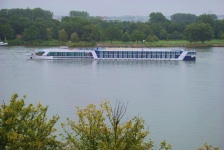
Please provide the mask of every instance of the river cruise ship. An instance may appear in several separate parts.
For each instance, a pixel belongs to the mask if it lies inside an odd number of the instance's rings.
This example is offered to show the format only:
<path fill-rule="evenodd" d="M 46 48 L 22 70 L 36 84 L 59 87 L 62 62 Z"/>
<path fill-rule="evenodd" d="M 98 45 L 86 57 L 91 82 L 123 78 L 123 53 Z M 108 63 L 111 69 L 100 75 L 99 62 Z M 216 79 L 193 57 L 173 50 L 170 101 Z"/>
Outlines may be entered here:
<path fill-rule="evenodd" d="M 33 53 L 27 53 L 28 57 L 31 59 L 53 59 L 51 60 L 58 59 L 89 59 L 118 60 L 178 60 L 191 61 L 195 61 L 196 59 L 196 51 L 194 50 L 184 51 L 186 50 L 179 50 L 165 49 L 141 48 L 106 48 L 84 49 L 73 49 L 71 50 L 67 48 L 54 48 L 50 49 L 45 49 L 37 50 Z"/>

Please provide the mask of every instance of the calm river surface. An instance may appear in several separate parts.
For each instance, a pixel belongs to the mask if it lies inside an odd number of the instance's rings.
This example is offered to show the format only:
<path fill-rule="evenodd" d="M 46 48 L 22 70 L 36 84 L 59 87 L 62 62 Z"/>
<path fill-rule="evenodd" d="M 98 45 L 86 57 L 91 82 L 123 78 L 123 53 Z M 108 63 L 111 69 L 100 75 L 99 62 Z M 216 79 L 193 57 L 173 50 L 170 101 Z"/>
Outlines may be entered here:
<path fill-rule="evenodd" d="M 205 48 L 197 49 L 197 59 L 195 62 L 175 61 L 107 61 L 85 60 L 29 60 L 26 56 L 26 51 L 32 51 L 38 48 L 22 47 L 0 47 L 0 105 L 4 100 L 7 104 L 13 93 L 18 93 L 20 98 L 26 94 L 26 104 L 32 103 L 36 104 L 40 102 L 45 105 L 49 105 L 49 109 L 48 113 L 50 118 L 53 114 L 57 114 L 61 117 L 59 122 L 64 122 L 66 118 L 76 119 L 75 110 L 76 106 L 84 107 L 91 103 L 98 105 L 101 100 L 109 99 L 113 107 L 117 100 L 124 102 L 128 102 L 127 112 L 123 119 L 124 121 L 138 115 L 143 118 L 150 130 L 150 137 L 158 146 L 161 141 L 165 140 L 172 145 L 174 150 L 195 150 L 200 147 L 206 142 L 214 146 L 218 146 L 222 150 L 224 149 L 224 48 Z"/>

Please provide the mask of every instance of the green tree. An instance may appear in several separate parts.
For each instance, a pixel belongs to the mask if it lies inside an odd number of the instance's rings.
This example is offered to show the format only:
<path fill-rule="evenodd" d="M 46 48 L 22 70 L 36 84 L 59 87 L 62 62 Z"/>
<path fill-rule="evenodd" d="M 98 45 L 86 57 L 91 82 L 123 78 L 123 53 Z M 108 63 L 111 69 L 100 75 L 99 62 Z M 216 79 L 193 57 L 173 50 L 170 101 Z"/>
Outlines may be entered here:
<path fill-rule="evenodd" d="M 9 18 L 10 22 L 10 23 L 15 31 L 17 35 L 18 34 L 22 34 L 23 31 L 31 25 L 31 21 L 27 18 L 17 14 L 14 15 Z"/>
<path fill-rule="evenodd" d="M 157 35 L 155 36 L 159 37 L 160 31 L 164 29 L 161 25 L 156 23 L 152 23 L 151 26 L 153 33 L 151 34 Z"/>
<path fill-rule="evenodd" d="M 150 14 L 149 17 L 150 17 L 149 22 L 152 23 L 161 23 L 166 21 L 167 20 L 165 16 L 160 12 L 154 12 Z"/>
<path fill-rule="evenodd" d="M 46 31 L 47 32 L 46 28 L 47 29 L 48 28 L 46 22 L 45 24 L 45 20 L 42 18 L 36 18 L 33 24 L 34 24 L 34 26 L 38 29 L 39 37 L 40 40 L 46 40 L 47 38 L 46 34 L 47 35 Z"/>
<path fill-rule="evenodd" d="M 76 32 L 79 36 L 81 39 L 81 37 L 85 37 L 87 36 L 83 34 L 86 34 L 85 31 L 86 26 L 91 25 L 91 22 L 90 22 L 86 19 L 82 17 L 63 17 L 61 22 L 59 26 L 59 27 L 60 30 L 64 29 L 66 32 L 68 36 L 69 37 L 70 37 L 72 33 Z"/>
<path fill-rule="evenodd" d="M 218 18 L 216 14 L 208 14 L 215 20 L 219 19 Z"/>
<path fill-rule="evenodd" d="M 224 39 L 224 33 L 222 34 L 221 35 L 221 39 Z"/>
<path fill-rule="evenodd" d="M 84 41 L 93 42 L 101 40 L 100 39 L 100 32 L 95 25 L 89 24 L 91 25 L 87 25 L 82 28 L 84 29 L 81 39 Z"/>
<path fill-rule="evenodd" d="M 174 40 L 182 39 L 182 34 L 176 31 L 173 32 L 169 34 L 168 35 L 168 39 L 176 39 Z"/>
<path fill-rule="evenodd" d="M 9 25 L 8 24 L 4 25 L 0 24 L 0 39 L 2 40 L 6 38 L 9 39 L 14 39 L 15 37 L 15 32 L 13 28 Z"/>
<path fill-rule="evenodd" d="M 206 24 L 208 23 L 212 28 L 214 25 L 214 20 L 212 16 L 211 15 L 203 14 L 204 15 L 200 15 L 198 18 L 198 21 L 201 22 L 202 22 Z"/>
<path fill-rule="evenodd" d="M 166 30 L 164 29 L 162 29 L 159 34 L 159 38 L 162 40 L 163 40 L 167 39 L 167 35 L 168 35 Z"/>
<path fill-rule="evenodd" d="M 70 38 L 71 41 L 74 42 L 78 42 L 79 41 L 79 37 L 77 33 L 75 32 L 73 33 L 72 34 Z"/>
<path fill-rule="evenodd" d="M 188 25 L 185 30 L 185 34 L 186 38 L 189 42 L 196 42 L 201 41 L 203 43 L 206 41 L 210 41 L 213 37 L 213 29 L 209 24 L 201 23 L 193 23 L 189 25 Z"/>
<path fill-rule="evenodd" d="M 52 134 L 57 130 L 54 127 L 55 123 L 57 122 L 59 118 L 58 116 L 53 116 L 49 121 L 46 115 L 48 107 L 44 107 L 39 103 L 36 107 L 31 104 L 26 106 L 24 101 L 25 97 L 18 100 L 18 96 L 19 95 L 15 94 L 11 96 L 10 105 L 2 104 L 0 110 L 0 149 L 3 150 L 9 150 L 7 149 L 14 150 L 31 149 L 52 150 L 60 148 L 61 143 L 56 140 L 56 136 Z"/>
<path fill-rule="evenodd" d="M 180 13 L 175 13 L 177 14 L 173 14 L 171 17 L 171 21 L 174 22 L 186 22 L 191 23 L 196 22 L 197 18 L 198 17 L 194 14 L 190 14 Z"/>
<path fill-rule="evenodd" d="M 39 39 L 40 39 L 40 35 L 39 31 L 37 27 L 33 25 L 29 26 L 31 27 L 26 28 L 22 34 L 23 39 L 26 41 L 33 41 Z"/>
<path fill-rule="evenodd" d="M 69 16 L 72 17 L 78 17 L 76 16 L 85 17 L 89 17 L 89 13 L 84 11 L 70 11 Z"/>
<path fill-rule="evenodd" d="M 138 44 L 138 41 L 143 41 L 145 39 L 145 35 L 142 31 L 138 30 L 135 30 L 131 35 L 132 42 L 133 41 L 137 41 Z"/>
<path fill-rule="evenodd" d="M 109 104 L 109 100 L 101 103 L 99 108 L 92 104 L 88 105 L 86 108 L 82 109 L 79 107 L 77 107 L 77 112 L 78 118 L 77 122 L 69 119 L 67 121 L 67 127 L 64 123 L 62 126 L 66 134 L 64 139 L 67 139 L 67 148 L 77 150 L 81 149 L 98 150 L 98 149 L 105 150 L 118 150 L 116 149 L 123 150 L 141 150 L 146 149 L 151 150 L 153 147 L 153 142 L 147 138 L 149 131 L 144 129 L 144 120 L 138 117 L 134 117 L 126 122 L 122 123 L 122 119 L 125 114 L 127 106 L 121 102 L 117 102 L 113 109 Z M 167 150 L 171 149 L 171 145 L 167 144 L 165 141 L 160 144 L 161 149 Z"/>
<path fill-rule="evenodd" d="M 68 38 L 67 34 L 64 29 L 63 29 L 59 31 L 59 39 L 60 43 L 62 40 L 63 42 L 67 41 L 67 36 Z"/>
<path fill-rule="evenodd" d="M 224 32 L 224 20 L 216 20 L 214 24 L 214 32 L 215 38 L 223 38 L 221 36 Z"/>
<path fill-rule="evenodd" d="M 126 32 L 122 35 L 121 40 L 124 42 L 129 42 L 130 40 L 130 35 Z"/>
<path fill-rule="evenodd" d="M 154 42 L 158 42 L 159 40 L 159 38 L 155 35 L 149 35 L 146 40 L 146 41 L 151 43 Z"/>
<path fill-rule="evenodd" d="M 77 106 L 77 113 L 79 120 L 77 123 L 69 119 L 68 120 L 68 126 L 75 132 L 71 134 L 70 130 L 65 130 L 68 139 L 67 144 L 72 149 L 88 149 L 92 150 L 103 149 L 130 149 L 139 146 L 138 148 L 142 148 L 147 145 L 147 144 L 142 141 L 146 136 L 150 132 L 146 131 L 142 131 L 144 122 L 141 118 L 136 117 L 128 121 L 124 124 L 121 123 L 121 120 L 124 114 L 126 109 L 124 105 L 118 105 L 114 110 L 109 106 L 109 102 L 105 102 L 101 104 L 98 110 L 95 105 L 91 104 L 86 107 L 87 108 L 82 109 Z M 110 122 L 110 126 L 106 124 L 106 118 Z M 150 149 L 152 146 L 151 140 L 148 144 Z M 65 128 L 64 124 L 63 126 L 64 130 Z"/>
<path fill-rule="evenodd" d="M 53 30 L 52 28 L 47 28 L 46 31 L 46 39 L 48 40 L 52 40 Z"/>
<path fill-rule="evenodd" d="M 53 13 L 49 11 L 44 10 L 40 8 L 34 8 L 33 10 L 32 8 L 32 12 L 31 10 L 32 14 L 30 14 L 32 19 L 35 20 L 37 18 L 43 18 L 45 20 L 51 19 L 53 17 Z M 25 15 L 30 15 L 28 14 L 27 14 Z"/>
<path fill-rule="evenodd" d="M 111 26 L 113 27 L 109 27 L 106 29 L 106 33 L 108 40 L 112 41 L 111 42 L 111 44 L 113 40 L 120 40 L 122 33 L 122 31 L 117 27 L 115 27 Z"/>

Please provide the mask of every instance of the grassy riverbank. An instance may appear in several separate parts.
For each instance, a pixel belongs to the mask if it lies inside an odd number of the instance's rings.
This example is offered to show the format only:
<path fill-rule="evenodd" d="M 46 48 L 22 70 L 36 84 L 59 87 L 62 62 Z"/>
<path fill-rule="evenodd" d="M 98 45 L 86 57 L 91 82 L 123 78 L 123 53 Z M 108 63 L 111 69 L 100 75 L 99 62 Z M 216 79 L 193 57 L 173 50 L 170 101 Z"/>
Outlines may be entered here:
<path fill-rule="evenodd" d="M 19 46 L 58 46 L 65 45 L 71 47 L 224 47 L 224 40 L 216 39 L 215 39 L 211 41 L 206 41 L 206 42 L 202 44 L 201 42 L 195 43 L 189 43 L 188 41 L 184 40 L 161 40 L 157 42 L 152 43 L 148 42 L 143 43 L 141 42 L 125 42 L 125 43 L 121 41 L 112 41 L 112 44 L 111 41 L 99 42 L 75 42 L 77 43 L 69 42 L 61 42 L 57 40 L 47 41 L 37 41 L 29 42 L 13 41 L 9 41 L 9 45 L 12 46 L 18 45 Z"/>
<path fill-rule="evenodd" d="M 216 40 L 209 41 L 202 44 L 201 42 L 195 43 L 189 43 L 188 41 L 184 40 L 161 40 L 157 42 L 152 43 L 146 42 L 147 43 L 137 42 L 130 42 L 124 43 L 120 41 L 113 41 L 112 43 L 109 41 L 105 42 L 97 43 L 97 46 L 106 46 L 111 47 L 115 46 L 122 47 L 224 47 L 224 40 L 220 40 L 214 39 Z"/>

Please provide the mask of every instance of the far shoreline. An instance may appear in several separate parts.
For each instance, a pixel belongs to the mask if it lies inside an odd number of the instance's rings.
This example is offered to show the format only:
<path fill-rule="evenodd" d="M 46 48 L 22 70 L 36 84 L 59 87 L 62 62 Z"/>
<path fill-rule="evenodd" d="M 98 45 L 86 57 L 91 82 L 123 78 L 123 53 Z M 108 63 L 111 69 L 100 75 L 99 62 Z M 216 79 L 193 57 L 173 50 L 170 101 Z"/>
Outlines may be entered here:
<path fill-rule="evenodd" d="M 51 47 L 63 46 L 74 47 L 115 47 L 140 48 L 144 48 L 168 47 L 181 47 L 190 48 L 209 47 L 224 47 L 224 40 L 222 39 L 212 39 L 214 40 L 204 42 L 204 43 L 199 42 L 195 43 L 191 43 L 185 40 L 161 40 L 157 42 L 151 42 L 153 43 L 147 42 L 127 42 L 117 41 L 93 42 L 81 42 L 83 41 L 77 42 L 60 42 L 57 40 L 47 41 L 43 41 L 23 42 L 17 42 L 11 41 L 7 42 L 10 44 L 7 46 L 32 46 Z"/>

